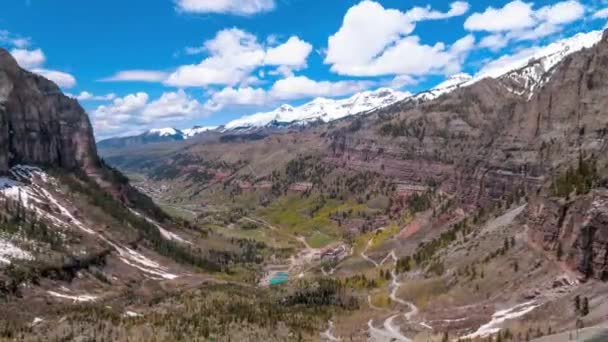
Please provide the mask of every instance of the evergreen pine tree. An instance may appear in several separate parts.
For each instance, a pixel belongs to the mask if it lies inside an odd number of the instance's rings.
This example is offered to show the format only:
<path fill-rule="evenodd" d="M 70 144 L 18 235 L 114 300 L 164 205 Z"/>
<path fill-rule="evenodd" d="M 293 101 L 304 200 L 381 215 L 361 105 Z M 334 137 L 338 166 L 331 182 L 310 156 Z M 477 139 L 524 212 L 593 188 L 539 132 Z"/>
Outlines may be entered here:
<path fill-rule="evenodd" d="M 587 297 L 584 297 L 582 304 L 581 311 L 581 316 L 587 316 L 589 313 L 589 302 Z"/>

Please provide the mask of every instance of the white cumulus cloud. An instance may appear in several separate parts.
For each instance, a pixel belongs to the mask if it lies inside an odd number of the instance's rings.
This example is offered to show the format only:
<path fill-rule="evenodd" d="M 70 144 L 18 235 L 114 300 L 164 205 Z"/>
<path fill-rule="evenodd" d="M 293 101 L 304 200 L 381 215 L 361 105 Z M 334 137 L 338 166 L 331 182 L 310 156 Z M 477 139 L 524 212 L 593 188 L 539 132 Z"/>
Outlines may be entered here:
<path fill-rule="evenodd" d="M 266 90 L 259 88 L 245 87 L 239 88 L 227 87 L 217 92 L 212 93 L 210 97 L 205 104 L 206 109 L 213 111 L 218 111 L 228 106 L 238 105 L 239 106 L 259 106 L 267 104 L 269 101 L 269 97 Z"/>
<path fill-rule="evenodd" d="M 495 51 L 503 48 L 509 44 L 509 38 L 505 35 L 501 33 L 492 34 L 484 37 L 479 42 L 478 46 L 482 48 L 488 48 Z"/>
<path fill-rule="evenodd" d="M 127 131 L 134 131 L 141 129 L 142 125 L 150 125 L 151 123 L 168 122 L 173 124 L 177 121 L 197 116 L 205 116 L 208 112 L 201 103 L 182 90 L 174 92 L 166 92 L 156 99 L 151 101 L 148 94 L 144 92 L 129 94 L 123 97 L 118 97 L 113 100 L 111 104 L 98 106 L 91 114 L 92 121 L 98 136 L 110 136 L 123 133 Z"/>
<path fill-rule="evenodd" d="M 519 0 L 515 0 L 506 4 L 501 8 L 488 7 L 485 11 L 472 14 L 466 20 L 464 24 L 466 30 L 487 32 L 491 34 L 482 38 L 479 46 L 497 50 L 506 46 L 511 40 L 536 40 L 560 32 L 566 24 L 582 19 L 585 13 L 585 7 L 577 0 L 567 0 L 535 9 L 533 3 L 529 3 Z"/>
<path fill-rule="evenodd" d="M 183 90 L 179 90 L 175 92 L 165 92 L 158 99 L 148 103 L 142 114 L 142 119 L 148 122 L 151 122 L 159 119 L 162 120 L 172 120 L 201 114 L 205 111 L 198 100 L 194 99 Z"/>
<path fill-rule="evenodd" d="M 429 7 L 415 7 L 405 13 L 395 9 L 386 9 L 380 4 L 374 1 L 366 0 L 350 8 L 345 15 L 340 29 L 333 35 L 329 37 L 325 63 L 331 65 L 331 70 L 341 75 L 362 76 L 397 75 L 420 75 L 432 72 L 443 73 L 446 68 L 453 69 L 455 65 L 467 52 L 458 47 L 454 49 L 449 48 L 443 43 L 437 43 L 433 45 L 427 45 L 421 42 L 419 36 L 411 35 L 417 21 L 443 19 L 464 14 L 469 8 L 467 3 L 458 1 L 451 4 L 449 11 L 445 13 L 433 10 Z"/>
<path fill-rule="evenodd" d="M 241 29 L 233 28 L 219 31 L 214 38 L 207 41 L 199 48 L 189 48 L 190 52 L 204 52 L 208 54 L 200 63 L 180 66 L 166 78 L 165 84 L 178 87 L 192 87 L 216 85 L 232 86 L 256 83 L 257 79 L 251 74 L 263 66 L 276 66 L 282 70 L 300 69 L 306 65 L 307 58 L 312 50 L 312 45 L 295 36 L 290 37 L 287 41 L 276 46 L 268 47 L 260 43 L 255 35 Z"/>
<path fill-rule="evenodd" d="M 608 18 L 608 8 L 605 8 L 597 11 L 593 14 L 593 18 L 599 19 L 603 19 Z"/>
<path fill-rule="evenodd" d="M 334 82 L 328 81 L 316 81 L 304 76 L 295 76 L 279 80 L 273 85 L 270 91 L 271 96 L 276 99 L 287 100 L 291 99 L 308 98 L 323 96 L 328 97 L 334 97 L 346 95 L 361 91 L 370 87 L 372 83 L 368 81 L 338 81 Z"/>
<path fill-rule="evenodd" d="M 399 89 L 406 86 L 410 85 L 414 85 L 418 83 L 418 80 L 408 75 L 398 75 L 393 78 L 388 84 L 391 88 Z"/>
<path fill-rule="evenodd" d="M 264 65 L 273 65 L 293 67 L 301 67 L 305 65 L 308 57 L 312 50 L 312 45 L 302 40 L 296 36 L 292 36 L 284 43 L 278 46 L 268 49 L 264 61 Z"/>
<path fill-rule="evenodd" d="M 117 97 L 115 93 L 111 93 L 104 95 L 94 95 L 94 94 L 87 91 L 82 91 L 77 95 L 65 94 L 71 97 L 75 98 L 80 101 L 109 101 L 114 99 Z"/>
<path fill-rule="evenodd" d="M 273 10 L 275 7 L 275 0 L 176 0 L 176 8 L 180 11 L 194 13 L 223 13 L 239 15 L 250 15 L 262 12 L 267 12 Z"/>
<path fill-rule="evenodd" d="M 472 31 L 483 31 L 498 32 L 511 30 L 528 28 L 534 26 L 536 22 L 533 14 L 532 3 L 527 3 L 519 0 L 515 0 L 506 4 L 503 8 L 488 7 L 484 12 L 473 14 L 467 18 L 464 24 L 465 29 Z"/>
<path fill-rule="evenodd" d="M 31 45 L 31 39 L 28 37 L 17 36 L 6 30 L 0 30 L 0 43 L 3 43 L 3 45 L 7 45 L 14 48 L 23 49 Z"/>
<path fill-rule="evenodd" d="M 573 0 L 569 0 L 546 6 L 539 9 L 536 13 L 536 17 L 540 22 L 554 25 L 558 25 L 570 23 L 580 19 L 584 16 L 585 10 L 584 6 L 580 2 Z"/>
<path fill-rule="evenodd" d="M 162 71 L 148 70 L 127 70 L 118 72 L 112 76 L 101 79 L 102 82 L 120 82 L 124 81 L 157 82 L 162 82 L 168 77 L 168 73 Z"/>
<path fill-rule="evenodd" d="M 77 84 L 75 77 L 71 74 L 55 70 L 51 70 L 42 68 L 36 68 L 31 70 L 31 71 L 44 77 L 54 82 L 60 87 L 68 89 L 73 87 Z"/>
<path fill-rule="evenodd" d="M 429 6 L 423 7 L 415 7 L 411 9 L 406 12 L 406 16 L 412 21 L 433 20 L 444 19 L 462 15 L 469 11 L 470 6 L 467 2 L 461 1 L 456 1 L 450 4 L 450 10 L 447 12 L 441 12 L 433 9 Z"/>
<path fill-rule="evenodd" d="M 27 48 L 30 44 L 30 39 L 16 36 L 5 30 L 0 30 L 0 43 L 5 43 L 12 47 L 10 53 L 21 67 L 46 78 L 52 81 L 62 88 L 73 88 L 76 84 L 76 78 L 71 74 L 64 72 L 50 69 L 44 65 L 47 61 L 45 53 L 40 48 L 32 49 Z"/>
<path fill-rule="evenodd" d="M 11 54 L 22 68 L 29 69 L 39 67 L 45 63 L 46 59 L 45 55 L 41 49 L 30 50 L 17 48 L 10 51 Z"/>
<path fill-rule="evenodd" d="M 218 111 L 229 106 L 264 106 L 277 104 L 278 102 L 287 100 L 306 99 L 317 97 L 338 97 L 352 94 L 367 89 L 376 84 L 375 82 L 369 81 L 350 80 L 334 81 L 319 81 L 311 79 L 305 76 L 294 76 L 292 75 L 276 81 L 269 90 L 261 88 L 245 87 L 234 88 L 232 87 L 227 87 L 217 92 L 211 94 L 209 99 L 205 104 L 205 108 L 211 111 Z"/>
<path fill-rule="evenodd" d="M 245 79 L 258 67 L 262 64 L 265 54 L 255 35 L 239 29 L 234 28 L 223 30 L 217 33 L 215 37 L 204 44 L 204 49 L 209 52 L 209 57 L 205 58 L 200 64 L 185 65 L 180 67 L 167 78 L 166 84 L 179 87 L 187 87 L 213 85 L 233 85 Z"/>

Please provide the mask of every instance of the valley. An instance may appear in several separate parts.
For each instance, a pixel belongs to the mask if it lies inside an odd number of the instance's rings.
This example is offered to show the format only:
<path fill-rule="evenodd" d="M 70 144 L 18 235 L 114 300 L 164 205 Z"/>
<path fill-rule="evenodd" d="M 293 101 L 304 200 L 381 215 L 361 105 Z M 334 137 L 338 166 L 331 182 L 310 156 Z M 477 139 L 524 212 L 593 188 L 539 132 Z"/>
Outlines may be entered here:
<path fill-rule="evenodd" d="M 608 311 L 608 167 L 607 149 L 608 33 L 594 30 L 554 43 L 522 64 L 519 60 L 499 72 L 475 77 L 459 74 L 429 91 L 408 95 L 383 88 L 340 100 L 318 99 L 298 107 L 279 107 L 276 112 L 248 115 L 222 127 L 196 127 L 190 130 L 158 129 L 140 135 L 95 142 L 89 117 L 75 99 L 65 96 L 53 82 L 19 67 L 9 53 L 0 48 L 0 310 L 0 341 L 553 341 L 573 332 L 600 336 L 604 333 Z"/>
<path fill-rule="evenodd" d="M 572 65 L 581 65 L 583 59 L 599 61 L 603 42 L 597 47 L 577 53 L 559 64 L 553 50 L 548 61 L 531 61 L 529 65 L 494 79 L 486 79 L 451 89 L 429 103 L 406 100 L 370 113 L 307 128 L 259 131 L 263 138 L 248 139 L 248 133 L 241 133 L 242 140 L 226 141 L 209 135 L 176 151 L 171 145 L 102 151 L 105 159 L 128 174 L 133 171 L 141 178 L 136 185 L 166 207 L 170 206 L 209 230 L 236 237 L 249 238 L 285 249 L 283 255 L 271 254 L 263 269 L 267 277 L 259 284 L 264 287 L 279 273 L 289 277 L 278 286 L 290 288 L 300 281 L 325 277 L 341 282 L 358 301 L 359 309 L 334 314 L 312 339 L 365 341 L 482 340 L 491 338 L 524 341 L 574 328 L 576 324 L 593 325 L 602 323 L 606 308 L 602 300 L 606 289 L 601 279 L 603 251 L 593 251 L 593 276 L 584 276 L 587 260 L 577 231 L 587 215 L 588 225 L 602 213 L 603 142 L 601 133 L 581 136 L 571 125 L 557 125 L 555 120 L 569 120 L 568 111 L 586 111 L 570 99 L 550 100 L 553 90 L 563 94 L 582 83 Z M 550 82 L 537 75 L 522 83 L 520 76 L 537 68 L 537 62 L 552 74 Z M 600 117 L 579 113 L 587 125 L 603 127 Z M 583 297 L 592 309 L 580 311 L 572 304 Z M 529 125 L 528 113 L 538 113 L 536 127 Z M 599 100 L 591 94 L 600 89 L 594 85 L 587 95 L 592 104 Z M 567 141 L 555 140 L 555 130 L 560 130 Z M 162 166 L 152 159 L 164 154 Z M 521 91 L 503 91 L 518 86 L 523 87 Z M 604 230 L 597 225 L 594 235 Z M 145 157 L 154 149 L 153 158 Z"/>

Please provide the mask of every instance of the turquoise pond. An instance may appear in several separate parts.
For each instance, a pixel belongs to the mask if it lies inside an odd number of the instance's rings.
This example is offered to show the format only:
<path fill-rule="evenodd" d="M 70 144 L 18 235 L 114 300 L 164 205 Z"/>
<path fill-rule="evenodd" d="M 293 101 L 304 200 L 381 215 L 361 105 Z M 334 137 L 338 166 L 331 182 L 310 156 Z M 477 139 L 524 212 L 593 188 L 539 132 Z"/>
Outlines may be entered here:
<path fill-rule="evenodd" d="M 285 272 L 279 272 L 274 275 L 274 276 L 269 282 L 270 285 L 276 285 L 281 284 L 287 282 L 289 278 L 289 274 Z"/>

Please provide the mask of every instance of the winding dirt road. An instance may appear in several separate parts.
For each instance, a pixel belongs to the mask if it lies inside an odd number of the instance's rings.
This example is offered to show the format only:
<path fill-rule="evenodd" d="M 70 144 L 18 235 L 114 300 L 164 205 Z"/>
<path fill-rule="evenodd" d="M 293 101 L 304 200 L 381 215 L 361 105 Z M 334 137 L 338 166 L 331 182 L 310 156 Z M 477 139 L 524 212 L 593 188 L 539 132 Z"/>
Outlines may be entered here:
<path fill-rule="evenodd" d="M 373 238 L 368 241 L 364 250 L 360 253 L 361 257 L 371 263 L 377 268 L 385 264 L 389 259 L 393 259 L 394 267 L 391 271 L 391 282 L 389 286 L 390 292 L 390 297 L 392 301 L 408 308 L 406 313 L 401 312 L 393 315 L 385 319 L 381 327 L 374 326 L 374 319 L 368 321 L 369 342 L 388 342 L 392 341 L 411 342 L 412 340 L 402 334 L 399 327 L 393 321 L 401 315 L 409 322 L 413 316 L 417 315 L 419 311 L 417 307 L 412 303 L 397 297 L 397 292 L 402 284 L 397 279 L 396 271 L 397 257 L 394 250 L 388 253 L 386 257 L 379 262 L 377 262 L 365 254 L 371 246 Z M 371 303 L 369 296 L 367 300 Z"/>

